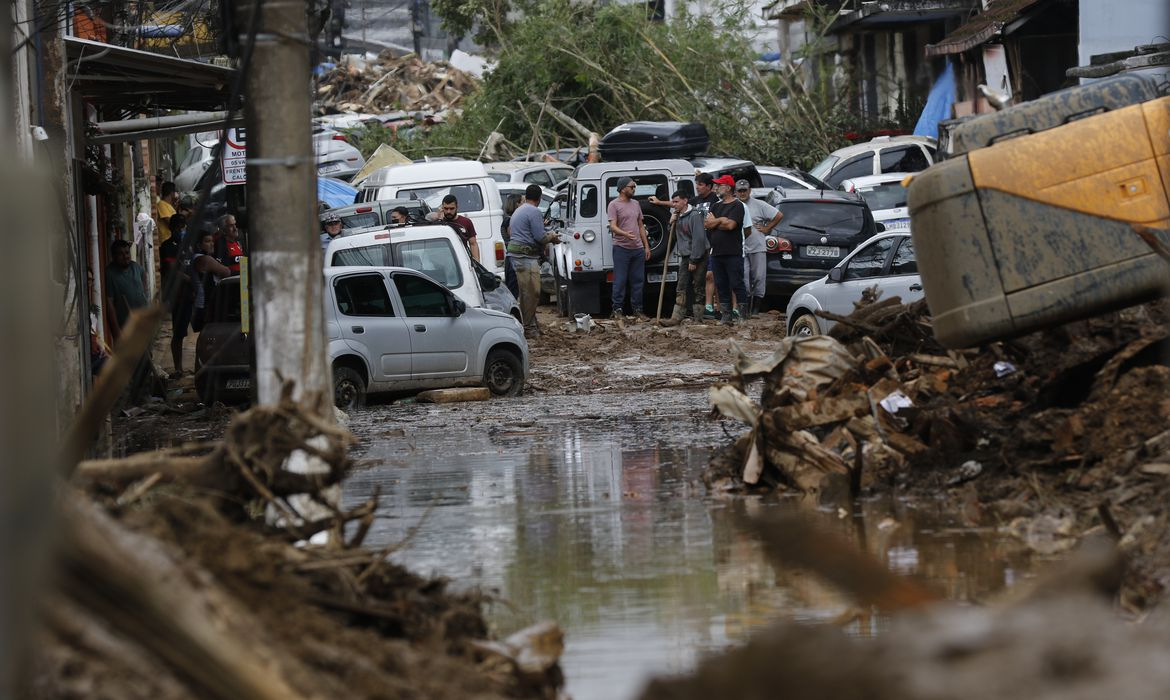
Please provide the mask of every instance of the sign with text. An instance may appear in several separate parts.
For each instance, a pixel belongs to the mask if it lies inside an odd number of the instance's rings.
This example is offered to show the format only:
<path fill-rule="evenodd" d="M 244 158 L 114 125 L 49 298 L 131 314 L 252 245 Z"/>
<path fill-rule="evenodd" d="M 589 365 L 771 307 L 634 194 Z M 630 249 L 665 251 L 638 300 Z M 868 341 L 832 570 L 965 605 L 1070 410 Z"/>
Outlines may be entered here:
<path fill-rule="evenodd" d="M 245 184 L 246 180 L 246 129 L 241 127 L 228 130 L 225 140 L 221 163 L 224 183 L 228 185 Z"/>

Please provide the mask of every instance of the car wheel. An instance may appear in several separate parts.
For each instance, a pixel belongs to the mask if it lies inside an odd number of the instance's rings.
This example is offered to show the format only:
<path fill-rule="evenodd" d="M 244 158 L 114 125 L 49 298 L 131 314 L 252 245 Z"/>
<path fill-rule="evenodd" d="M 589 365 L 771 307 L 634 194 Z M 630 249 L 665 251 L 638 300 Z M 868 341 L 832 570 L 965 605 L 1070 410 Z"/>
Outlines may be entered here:
<path fill-rule="evenodd" d="M 669 225 L 669 219 L 668 210 L 663 207 L 643 201 L 641 207 L 651 254 L 649 263 L 661 262 L 666 253 Z"/>
<path fill-rule="evenodd" d="M 821 329 L 819 323 L 813 314 L 805 312 L 792 321 L 789 328 L 789 335 L 799 337 L 804 337 L 817 335 L 821 335 Z"/>
<path fill-rule="evenodd" d="M 350 367 L 336 366 L 333 370 L 335 406 L 344 410 L 350 410 L 364 406 L 366 398 L 366 386 L 359 373 Z"/>
<path fill-rule="evenodd" d="M 555 299 L 557 307 L 557 313 L 559 317 L 564 318 L 569 316 L 569 307 L 567 285 L 564 280 L 559 271 L 559 267 L 555 264 L 553 265 L 556 291 L 555 292 Z"/>
<path fill-rule="evenodd" d="M 501 349 L 489 351 L 485 364 L 483 379 L 484 384 L 494 396 L 512 397 L 520 393 L 524 382 L 523 368 L 520 359 L 513 354 Z"/>

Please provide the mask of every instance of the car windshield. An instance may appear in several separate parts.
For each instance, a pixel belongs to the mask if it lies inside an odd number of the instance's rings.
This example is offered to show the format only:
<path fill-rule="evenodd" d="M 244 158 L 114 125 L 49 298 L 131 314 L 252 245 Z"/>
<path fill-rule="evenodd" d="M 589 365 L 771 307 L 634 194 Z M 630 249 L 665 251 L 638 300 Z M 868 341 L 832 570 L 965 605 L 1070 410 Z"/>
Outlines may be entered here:
<path fill-rule="evenodd" d="M 479 186 L 474 184 L 459 184 L 459 185 L 409 189 L 399 189 L 396 194 L 397 198 L 424 200 L 431 210 L 437 210 L 440 206 L 444 197 L 449 194 L 454 194 L 457 200 L 458 211 L 462 214 L 481 211 L 485 208 L 483 196 Z"/>
<path fill-rule="evenodd" d="M 778 226 L 820 232 L 854 235 L 862 231 L 865 224 L 865 208 L 855 204 L 820 201 L 791 201 L 782 203 L 779 207 L 784 216 Z"/>
<path fill-rule="evenodd" d="M 835 164 L 840 160 L 838 156 L 829 155 L 809 171 L 811 175 L 820 180 L 827 176 Z"/>
<path fill-rule="evenodd" d="M 907 206 L 907 189 L 897 182 L 891 182 L 874 186 L 870 188 L 858 189 L 858 193 L 864 198 L 872 211 L 877 211 L 905 207 Z"/>
<path fill-rule="evenodd" d="M 448 239 L 437 238 L 402 242 L 394 244 L 401 266 L 420 271 L 451 290 L 457 288 L 463 283 L 459 262 Z"/>
<path fill-rule="evenodd" d="M 488 175 L 494 180 L 501 183 L 506 183 L 510 181 L 510 174 L 505 172 L 492 172 Z"/>

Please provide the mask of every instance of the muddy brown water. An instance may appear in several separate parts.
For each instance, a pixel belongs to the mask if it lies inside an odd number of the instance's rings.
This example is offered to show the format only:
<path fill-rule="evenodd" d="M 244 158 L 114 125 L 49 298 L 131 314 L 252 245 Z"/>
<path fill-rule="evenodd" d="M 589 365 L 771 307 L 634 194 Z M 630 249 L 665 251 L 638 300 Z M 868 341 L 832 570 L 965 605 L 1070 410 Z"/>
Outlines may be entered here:
<path fill-rule="evenodd" d="M 350 426 L 361 442 L 355 456 L 365 466 L 344 485 L 347 507 L 381 489 L 378 518 L 366 543 L 374 547 L 403 543 L 391 558 L 419 573 L 448 576 L 456 587 L 477 587 L 500 596 L 487 615 L 502 636 L 541 619 L 554 619 L 564 628 L 566 691 L 577 700 L 634 697 L 650 677 L 689 671 L 702 655 L 745 642 L 755 630 L 781 618 L 822 625 L 850 617 L 845 630 L 862 637 L 881 634 L 885 618 L 856 614 L 849 600 L 811 576 L 771 564 L 738 516 L 776 509 L 799 509 L 837 529 L 901 574 L 918 576 L 954 601 L 982 601 L 1030 574 L 1032 564 L 1015 543 L 991 529 L 965 529 L 931 503 L 871 500 L 855 504 L 808 504 L 789 499 L 734 499 L 707 493 L 697 478 L 712 451 L 742 429 L 736 423 L 709 420 L 705 391 L 670 389 L 573 397 L 543 395 L 458 405 L 383 405 L 354 413 Z"/>

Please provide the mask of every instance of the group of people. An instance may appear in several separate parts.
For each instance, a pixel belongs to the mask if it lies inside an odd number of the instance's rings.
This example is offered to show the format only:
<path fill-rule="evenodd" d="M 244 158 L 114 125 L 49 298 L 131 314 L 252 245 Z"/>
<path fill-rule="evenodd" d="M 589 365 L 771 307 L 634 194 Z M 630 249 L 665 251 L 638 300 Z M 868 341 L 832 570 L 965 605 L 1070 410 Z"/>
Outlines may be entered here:
<path fill-rule="evenodd" d="M 663 322 L 668 326 L 677 325 L 689 318 L 696 320 L 717 319 L 726 326 L 748 319 L 762 310 L 766 286 L 766 245 L 764 237 L 782 220 L 782 213 L 765 202 L 751 197 L 751 184 L 746 180 L 735 180 L 729 174 L 716 178 L 707 173 L 698 173 L 695 183 L 696 194 L 692 197 L 681 191 L 675 192 L 670 201 L 649 197 L 652 204 L 669 206 L 672 210 L 671 224 L 674 228 L 675 249 L 681 258 L 675 302 L 671 317 Z M 619 301 L 615 251 L 615 309 Z M 640 284 L 634 284 L 635 301 L 640 301 Z M 639 280 L 644 276 L 631 271 L 626 277 Z M 611 231 L 617 218 L 610 213 Z"/>

